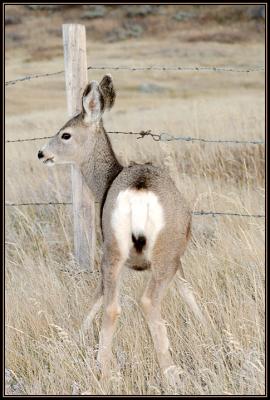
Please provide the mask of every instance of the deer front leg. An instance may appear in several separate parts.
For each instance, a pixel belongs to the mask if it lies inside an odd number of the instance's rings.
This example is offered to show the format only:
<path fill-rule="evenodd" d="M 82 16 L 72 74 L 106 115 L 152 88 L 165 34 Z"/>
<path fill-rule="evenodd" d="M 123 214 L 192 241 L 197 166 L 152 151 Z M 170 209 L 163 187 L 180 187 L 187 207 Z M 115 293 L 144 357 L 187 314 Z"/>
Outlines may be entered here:
<path fill-rule="evenodd" d="M 119 260 L 112 262 L 104 261 L 102 265 L 103 279 L 104 295 L 103 299 L 104 311 L 102 325 L 99 338 L 99 344 L 98 361 L 101 371 L 101 379 L 109 378 L 110 374 L 110 366 L 112 355 L 112 341 L 117 319 L 120 314 L 121 310 L 118 297 L 119 285 L 119 274 L 124 263 L 123 260 Z"/>

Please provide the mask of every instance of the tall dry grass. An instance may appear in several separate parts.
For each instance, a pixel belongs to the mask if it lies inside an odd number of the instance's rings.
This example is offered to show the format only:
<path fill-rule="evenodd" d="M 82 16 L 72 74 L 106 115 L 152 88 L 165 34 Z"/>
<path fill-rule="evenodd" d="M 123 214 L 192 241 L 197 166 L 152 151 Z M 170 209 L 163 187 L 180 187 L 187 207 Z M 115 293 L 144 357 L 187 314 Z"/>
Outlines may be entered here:
<path fill-rule="evenodd" d="M 129 394 L 244 395 L 265 394 L 265 278 L 264 269 L 265 255 L 264 218 L 194 216 L 191 241 L 183 258 L 183 265 L 187 280 L 193 285 L 197 298 L 210 322 L 207 328 L 203 329 L 182 301 L 178 289 L 177 276 L 170 287 L 161 308 L 166 320 L 173 358 L 183 372 L 181 387 L 168 387 L 160 373 L 151 338 L 138 303 L 150 272 L 124 271 L 121 292 L 122 313 L 118 322 L 113 347 L 115 363 L 111 380 L 105 388 L 97 379 L 96 358 L 102 312 L 97 315 L 87 337 L 83 341 L 77 332 L 86 314 L 100 275 L 99 269 L 101 253 L 100 236 L 98 240 L 95 271 L 80 271 L 72 257 L 72 216 L 70 206 L 44 207 L 6 207 L 6 272 L 5 276 L 6 314 L 6 393 L 13 394 Z M 264 80 L 261 74 L 244 75 L 190 74 L 126 74 L 114 73 L 118 94 L 115 108 L 104 119 L 107 130 L 135 130 L 146 129 L 186 136 L 227 139 L 262 139 L 264 135 Z M 132 136 L 110 135 L 116 154 L 122 163 L 151 161 L 166 167 L 194 210 L 228 211 L 237 213 L 264 214 L 264 146 L 198 144 L 176 142 L 156 143 L 149 138 L 138 140 Z M 7 92 L 6 138 L 46 136 L 57 131 L 66 118 L 63 80 L 53 79 L 45 82 L 39 81 L 11 88 Z M 15 202 L 42 201 L 70 201 L 70 173 L 65 165 L 46 170 L 36 159 L 37 151 L 43 142 L 28 142 L 6 146 L 6 200 Z M 248 64 L 255 58 L 261 61 L 264 47 L 212 44 L 180 44 L 172 38 L 172 42 L 146 43 L 137 41 L 112 45 L 105 53 L 102 45 L 91 44 L 91 57 L 101 63 L 108 57 L 116 64 L 132 63 L 131 54 L 145 64 L 145 54 L 150 50 L 155 64 L 164 64 L 164 51 L 175 65 L 182 53 L 185 64 L 196 64 L 201 53 L 200 63 L 221 64 L 243 61 Z M 164 92 L 146 94 L 139 91 L 139 85 L 145 81 L 160 84 Z M 25 65 L 8 65 L 12 76 L 23 75 Z M 51 70 L 61 69 L 62 60 L 52 61 Z M 33 65 L 33 70 L 47 72 L 47 65 Z M 101 78 L 98 72 L 90 78 Z"/>
<path fill-rule="evenodd" d="M 146 283 L 147 273 L 136 273 L 125 271 L 122 285 L 121 300 L 123 311 L 115 334 L 114 351 L 118 368 L 114 372 L 109 393 L 130 394 L 157 394 L 166 393 L 197 394 L 263 394 L 264 387 L 264 224 L 256 220 L 227 217 L 216 221 L 206 217 L 201 230 L 194 228 L 194 235 L 183 261 L 186 277 L 192 284 L 205 313 L 210 317 L 211 325 L 204 331 L 183 303 L 177 289 L 177 278 L 173 283 L 163 304 L 163 314 L 166 319 L 174 358 L 184 371 L 182 387 L 177 389 L 168 388 L 161 378 L 150 336 L 139 309 L 138 300 Z M 93 394 L 104 393 L 96 377 L 95 361 L 101 315 L 97 317 L 86 341 L 82 343 L 78 335 L 79 326 L 87 312 L 93 291 L 99 278 L 98 268 L 92 273 L 80 273 L 69 258 L 71 244 L 66 234 L 70 227 L 69 214 L 66 210 L 43 213 L 32 209 L 7 213 L 7 223 L 13 227 L 7 236 L 6 257 L 6 364 L 22 381 L 22 392 L 29 394 L 71 394 L 75 383 L 81 392 L 87 391 Z M 49 219 L 54 238 L 45 229 Z M 61 237 L 62 241 L 55 239 L 57 234 Z"/>
<path fill-rule="evenodd" d="M 72 394 L 84 393 L 99 394 L 103 393 L 120 394 L 264 394 L 264 220 L 249 218 L 221 217 L 193 217 L 193 236 L 183 260 L 187 280 L 191 282 L 204 311 L 212 323 L 204 330 L 183 303 L 177 288 L 177 277 L 171 286 L 163 304 L 163 314 L 167 324 L 173 357 L 183 371 L 181 388 L 168 387 L 160 374 L 150 335 L 139 308 L 138 301 L 146 283 L 148 272 L 136 273 L 125 270 L 121 292 L 122 314 L 118 323 L 114 343 L 115 367 L 112 380 L 107 387 L 102 387 L 97 379 L 96 360 L 101 313 L 97 316 L 86 340 L 82 342 L 78 333 L 80 325 L 88 310 L 88 305 L 99 278 L 100 242 L 98 249 L 96 267 L 93 272 L 80 272 L 72 258 L 72 223 L 70 206 L 45 207 L 30 207 L 6 209 L 6 363 L 8 368 L 16 374 L 7 390 L 11 392 L 19 386 L 20 393 L 33 394 Z M 163 159 L 173 176 L 178 186 L 196 209 L 227 210 L 235 212 L 263 213 L 263 181 L 259 183 L 259 190 L 253 189 L 253 178 L 249 180 L 247 175 L 242 183 L 198 175 L 178 174 L 179 170 L 174 161 L 174 154 L 167 150 Z M 192 167 L 196 171 L 196 158 Z"/>

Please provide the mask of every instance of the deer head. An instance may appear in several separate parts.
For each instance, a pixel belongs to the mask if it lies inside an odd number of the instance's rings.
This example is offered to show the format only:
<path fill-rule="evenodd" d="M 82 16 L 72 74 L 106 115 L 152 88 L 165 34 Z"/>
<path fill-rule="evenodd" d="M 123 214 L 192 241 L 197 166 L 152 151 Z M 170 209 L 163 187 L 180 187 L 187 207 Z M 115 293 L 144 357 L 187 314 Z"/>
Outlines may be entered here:
<path fill-rule="evenodd" d="M 93 154 L 94 148 L 100 132 L 100 128 L 102 119 L 102 115 L 106 109 L 110 109 L 114 103 L 116 94 L 113 85 L 112 79 L 110 75 L 105 75 L 99 84 L 97 81 L 91 81 L 86 87 L 82 96 L 82 109 L 81 113 L 70 119 L 59 131 L 38 153 L 38 157 L 45 165 L 53 165 L 57 163 L 74 163 L 79 165 Z"/>

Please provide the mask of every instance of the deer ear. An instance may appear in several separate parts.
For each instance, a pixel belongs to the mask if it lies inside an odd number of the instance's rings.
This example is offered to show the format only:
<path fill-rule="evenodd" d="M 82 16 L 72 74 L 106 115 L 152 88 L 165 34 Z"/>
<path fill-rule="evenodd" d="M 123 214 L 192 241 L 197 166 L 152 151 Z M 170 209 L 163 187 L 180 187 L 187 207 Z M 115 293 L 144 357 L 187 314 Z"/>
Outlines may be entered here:
<path fill-rule="evenodd" d="M 104 76 L 99 85 L 99 87 L 104 98 L 105 106 L 106 109 L 111 109 L 114 104 L 115 100 L 116 94 L 113 84 L 112 78 L 110 74 L 108 74 Z"/>
<path fill-rule="evenodd" d="M 104 109 L 104 99 L 102 94 L 100 91 L 99 86 L 97 81 L 93 81 L 87 85 L 83 93 L 82 98 L 82 107 L 84 116 L 84 120 L 87 122 L 93 122 L 98 121 L 101 117 L 102 113 Z"/>

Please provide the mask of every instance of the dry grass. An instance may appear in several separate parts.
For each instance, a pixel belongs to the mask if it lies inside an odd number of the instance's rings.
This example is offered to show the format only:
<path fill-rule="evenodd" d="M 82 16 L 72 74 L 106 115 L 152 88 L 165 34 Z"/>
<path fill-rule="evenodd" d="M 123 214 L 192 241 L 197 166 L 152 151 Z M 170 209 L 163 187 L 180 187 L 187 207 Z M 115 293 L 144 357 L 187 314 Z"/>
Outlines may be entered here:
<path fill-rule="evenodd" d="M 6 280 L 6 347 L 7 365 L 23 381 L 23 392 L 29 394 L 72 394 L 75 382 L 81 393 L 100 394 L 106 392 L 114 394 L 155 394 L 170 393 L 193 394 L 264 394 L 264 224 L 256 220 L 227 218 L 213 220 L 209 217 L 202 221 L 195 219 L 193 239 L 183 260 L 186 277 L 192 284 L 205 312 L 210 318 L 211 324 L 205 332 L 182 302 L 177 289 L 177 278 L 173 283 L 163 304 L 163 312 L 166 317 L 173 355 L 177 364 L 182 367 L 184 374 L 181 388 L 169 388 L 161 378 L 150 336 L 139 309 L 138 302 L 147 278 L 147 273 L 136 273 L 125 270 L 121 294 L 122 312 L 114 341 L 114 352 L 117 363 L 109 388 L 100 387 L 96 377 L 96 355 L 101 315 L 97 317 L 86 341 L 82 343 L 78 335 L 79 326 L 87 312 L 91 296 L 99 278 L 98 268 L 92 273 L 80 273 L 70 258 L 70 215 L 64 208 L 48 212 L 33 210 L 13 210 L 7 213 Z M 214 193 L 209 192 L 210 200 L 214 202 Z"/>
<path fill-rule="evenodd" d="M 182 260 L 187 280 L 192 283 L 199 302 L 210 320 L 209 326 L 204 330 L 183 303 L 178 291 L 176 277 L 163 302 L 163 314 L 166 319 L 173 357 L 183 371 L 181 387 L 169 387 L 160 374 L 150 335 L 139 308 L 138 301 L 146 283 L 148 272 L 124 271 L 121 295 L 122 310 L 114 340 L 115 365 L 112 380 L 103 388 L 97 378 L 96 359 L 98 336 L 102 314 L 98 314 L 86 340 L 82 341 L 78 334 L 79 327 L 88 310 L 88 305 L 99 278 L 101 248 L 99 239 L 95 271 L 80 272 L 72 258 L 72 222 L 70 206 L 53 207 L 13 207 L 6 210 L 6 393 L 35 395 L 96 394 L 163 394 L 262 395 L 265 391 L 264 347 L 265 343 L 264 219 L 247 218 L 194 216 L 192 240 Z M 104 118 L 107 130 L 132 130 L 151 129 L 158 132 L 169 132 L 176 135 L 225 139 L 262 139 L 264 135 L 264 79 L 262 74 L 158 73 L 131 73 L 115 72 L 114 77 L 118 91 L 117 101 L 113 111 Z M 126 166 L 131 160 L 142 162 L 151 160 L 168 168 L 173 178 L 194 209 L 258 214 L 264 214 L 264 146 L 197 144 L 176 142 L 156 143 L 149 138 L 138 141 L 134 137 L 111 135 L 113 146 L 120 161 Z M 104 43 L 89 43 L 89 56 L 94 64 L 147 64 L 147 56 L 155 64 L 183 65 L 245 65 L 264 64 L 264 43 L 239 44 L 180 42 L 173 34 L 165 40 L 134 40 L 112 44 L 104 50 Z M 63 76 L 23 83 L 7 89 L 6 96 L 6 138 L 45 136 L 55 133 L 66 120 Z M 64 165 L 45 170 L 35 158 L 41 142 L 6 145 L 6 201 L 35 201 L 70 200 L 69 170 Z M 57 55 L 46 61 L 27 62 L 29 55 L 14 49 L 7 59 L 7 80 L 30 73 L 62 70 L 62 56 Z M 140 92 L 140 83 L 154 83 L 163 87 L 163 92 L 149 93 Z M 91 79 L 102 78 L 99 71 L 91 74 Z M 49 44 L 61 44 L 61 37 Z"/>

